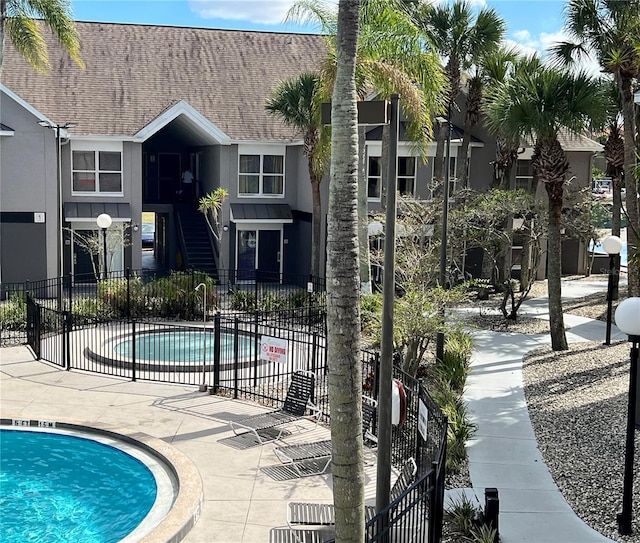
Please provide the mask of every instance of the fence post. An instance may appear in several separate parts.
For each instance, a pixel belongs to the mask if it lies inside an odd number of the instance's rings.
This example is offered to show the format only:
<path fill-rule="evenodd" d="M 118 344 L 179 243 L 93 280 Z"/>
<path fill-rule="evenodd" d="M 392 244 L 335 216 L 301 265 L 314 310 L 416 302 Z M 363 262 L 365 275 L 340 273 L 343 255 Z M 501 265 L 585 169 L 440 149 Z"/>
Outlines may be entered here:
<path fill-rule="evenodd" d="M 238 316 L 235 316 L 234 321 L 234 395 L 234 399 L 238 399 L 238 391 L 239 369 L 239 323 Z"/>
<path fill-rule="evenodd" d="M 221 346 L 221 316 L 219 311 L 214 314 L 214 361 L 213 370 L 214 374 L 213 385 L 213 394 L 218 392 L 220 377 L 220 368 Z"/>
<path fill-rule="evenodd" d="M 71 311 L 63 311 L 63 358 L 65 365 L 66 370 L 69 371 L 71 368 L 70 343 L 71 325 Z"/>
<path fill-rule="evenodd" d="M 132 331 L 132 352 L 131 350 L 132 358 L 132 382 L 136 382 L 136 323 L 135 319 L 131 321 Z"/>
<path fill-rule="evenodd" d="M 69 305 L 69 309 L 72 313 L 72 318 L 73 316 L 73 277 L 71 272 L 69 272 L 67 277 L 68 299 Z"/>
<path fill-rule="evenodd" d="M 130 320 L 131 318 L 131 310 L 130 305 L 131 301 L 130 294 L 130 267 L 127 267 L 125 271 L 125 276 L 127 284 L 126 313 L 127 319 Z"/>

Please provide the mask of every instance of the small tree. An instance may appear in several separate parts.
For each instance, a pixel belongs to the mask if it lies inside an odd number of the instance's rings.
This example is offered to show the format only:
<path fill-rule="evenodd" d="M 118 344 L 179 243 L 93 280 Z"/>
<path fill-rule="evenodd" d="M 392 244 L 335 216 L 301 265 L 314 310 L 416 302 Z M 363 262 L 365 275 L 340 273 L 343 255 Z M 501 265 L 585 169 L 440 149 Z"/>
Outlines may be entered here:
<path fill-rule="evenodd" d="M 102 231 L 98 230 L 87 232 L 81 232 L 66 228 L 65 230 L 73 234 L 74 242 L 77 245 L 90 255 L 93 272 L 96 278 L 103 277 L 105 272 L 104 267 L 104 243 Z M 113 265 L 116 252 L 117 249 L 131 246 L 129 226 L 124 223 L 114 223 L 107 231 L 107 265 L 109 269 L 113 269 Z"/>
<path fill-rule="evenodd" d="M 216 242 L 219 256 L 222 265 L 222 237 L 223 232 L 220 226 L 220 211 L 224 201 L 228 195 L 228 191 L 220 187 L 200 198 L 199 202 L 198 209 L 204 216 L 208 226 Z"/>

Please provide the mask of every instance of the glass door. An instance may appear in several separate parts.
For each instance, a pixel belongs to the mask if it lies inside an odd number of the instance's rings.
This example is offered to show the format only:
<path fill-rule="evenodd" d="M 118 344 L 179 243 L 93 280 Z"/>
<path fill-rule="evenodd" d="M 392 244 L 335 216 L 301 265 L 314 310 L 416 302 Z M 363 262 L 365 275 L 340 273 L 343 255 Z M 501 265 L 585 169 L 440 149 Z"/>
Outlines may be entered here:
<path fill-rule="evenodd" d="M 257 230 L 240 230 L 237 234 L 237 267 L 237 281 L 255 281 L 256 260 Z"/>

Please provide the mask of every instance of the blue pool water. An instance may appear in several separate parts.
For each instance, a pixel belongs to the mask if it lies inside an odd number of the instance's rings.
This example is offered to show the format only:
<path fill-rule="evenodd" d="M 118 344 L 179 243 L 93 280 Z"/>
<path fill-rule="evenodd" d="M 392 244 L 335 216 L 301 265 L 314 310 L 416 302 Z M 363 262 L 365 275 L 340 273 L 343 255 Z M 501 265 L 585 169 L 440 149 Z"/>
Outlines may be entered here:
<path fill-rule="evenodd" d="M 603 248 L 601 243 L 594 244 L 592 240 L 589 245 L 589 251 L 593 252 L 597 255 L 607 255 Z M 620 252 L 621 262 L 621 266 L 626 267 L 627 265 L 627 245 L 628 244 L 624 243 Z"/>
<path fill-rule="evenodd" d="M 177 330 L 138 334 L 135 340 L 136 358 L 155 361 L 191 363 L 196 364 L 203 362 L 203 332 L 195 330 Z M 221 334 L 221 360 L 233 360 L 234 350 L 234 336 L 230 334 Z M 255 344 L 252 338 L 239 333 L 238 337 L 239 345 L 239 357 L 243 358 L 253 355 Z M 121 356 L 132 357 L 134 340 L 129 339 L 114 345 L 115 352 Z M 214 356 L 214 333 L 205 333 L 206 360 L 213 362 Z"/>
<path fill-rule="evenodd" d="M 118 449 L 92 440 L 70 435 L 34 431 L 0 430 L 0 534 L 3 543 L 115 543 L 134 530 L 151 509 L 156 499 L 157 487 L 153 474 L 142 462 Z"/>

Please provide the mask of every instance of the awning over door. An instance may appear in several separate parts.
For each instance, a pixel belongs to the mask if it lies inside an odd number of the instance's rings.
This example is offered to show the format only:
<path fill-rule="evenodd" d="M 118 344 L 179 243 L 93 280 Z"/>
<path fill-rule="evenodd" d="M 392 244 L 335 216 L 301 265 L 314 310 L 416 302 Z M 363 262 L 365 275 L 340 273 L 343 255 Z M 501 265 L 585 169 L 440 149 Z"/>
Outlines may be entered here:
<path fill-rule="evenodd" d="M 293 218 L 291 209 L 288 204 L 257 204 L 231 203 L 231 221 L 237 223 L 267 223 L 274 224 L 293 223 Z"/>
<path fill-rule="evenodd" d="M 87 203 L 65 202 L 63 208 L 65 221 L 70 222 L 95 222 L 99 214 L 106 213 L 111 216 L 113 221 L 120 222 L 127 222 L 132 220 L 131 213 L 131 208 L 129 203 L 109 203 L 97 202 Z"/>

